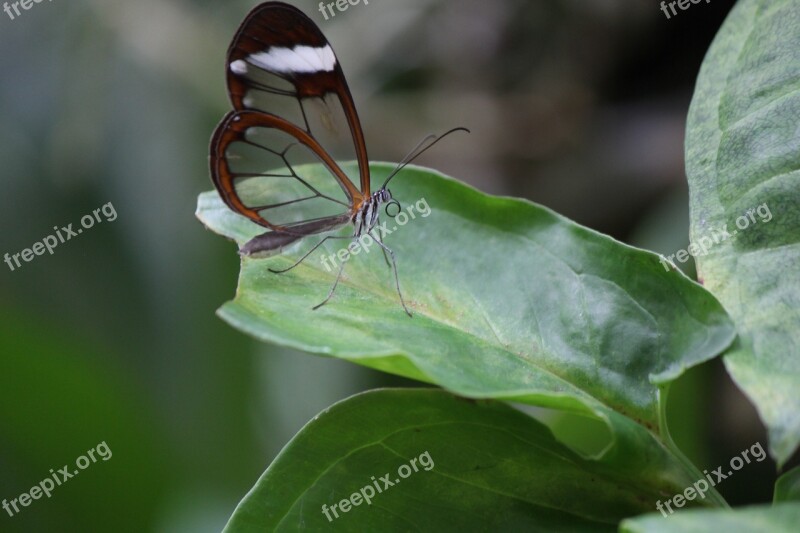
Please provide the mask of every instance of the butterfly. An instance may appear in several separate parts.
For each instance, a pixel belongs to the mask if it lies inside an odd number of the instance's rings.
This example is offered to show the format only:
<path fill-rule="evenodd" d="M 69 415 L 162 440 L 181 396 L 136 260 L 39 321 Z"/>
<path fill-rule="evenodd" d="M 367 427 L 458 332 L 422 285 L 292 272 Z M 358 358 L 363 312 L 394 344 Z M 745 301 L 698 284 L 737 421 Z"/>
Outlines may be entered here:
<path fill-rule="evenodd" d="M 223 201 L 230 209 L 268 230 L 243 245 L 238 253 L 244 256 L 269 258 L 308 236 L 328 234 L 289 268 L 270 272 L 283 273 L 295 268 L 329 239 L 359 239 L 368 235 L 379 245 L 394 274 L 395 285 L 403 310 L 411 316 L 401 291 L 394 251 L 383 243 L 376 229 L 380 223 L 381 206 L 389 217 L 399 214 L 400 205 L 387 187 L 391 179 L 414 159 L 447 135 L 466 128 L 455 128 L 440 136 L 429 135 L 415 147 L 389 175 L 378 190 L 371 192 L 369 161 L 363 131 L 351 93 L 336 54 L 318 26 L 297 8 L 281 2 L 265 2 L 256 7 L 247 15 L 234 36 L 227 53 L 226 67 L 227 87 L 233 110 L 222 119 L 212 136 L 209 161 L 212 180 Z M 350 176 L 338 162 L 328 138 L 338 119 L 339 124 L 346 124 L 349 135 L 344 145 L 355 152 L 357 175 Z M 346 261 L 342 261 L 335 281 L 324 301 L 313 308 L 318 309 L 332 298 L 342 276 Z M 305 172 L 304 163 L 321 163 L 328 172 Z M 351 235 L 331 234 L 349 224 L 353 227 Z M 397 208 L 393 215 L 389 211 L 390 206 Z"/>

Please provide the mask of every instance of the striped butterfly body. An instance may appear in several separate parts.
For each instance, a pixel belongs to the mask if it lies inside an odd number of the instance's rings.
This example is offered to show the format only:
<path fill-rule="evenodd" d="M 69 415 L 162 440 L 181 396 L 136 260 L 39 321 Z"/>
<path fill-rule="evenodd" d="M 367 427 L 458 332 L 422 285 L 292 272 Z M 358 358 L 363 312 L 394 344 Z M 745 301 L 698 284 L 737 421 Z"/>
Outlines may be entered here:
<path fill-rule="evenodd" d="M 210 147 L 210 167 L 212 179 L 222 199 L 229 208 L 267 229 L 243 245 L 239 254 L 246 256 L 269 256 L 279 253 L 286 247 L 309 236 L 330 233 L 349 224 L 354 227 L 351 236 L 327 235 L 299 260 L 287 269 L 270 271 L 280 273 L 293 269 L 329 239 L 356 239 L 369 234 L 380 247 L 394 274 L 396 288 L 403 308 L 411 316 L 401 293 L 394 254 L 380 239 L 375 230 L 379 223 L 381 207 L 397 204 L 386 185 L 407 164 L 443 137 L 429 136 L 420 143 L 387 178 L 377 191 L 371 193 L 369 161 L 363 132 L 350 90 L 333 48 L 315 23 L 298 9 L 281 2 L 266 2 L 253 9 L 241 24 L 229 47 L 226 63 L 227 86 L 233 110 L 224 117 L 214 132 Z M 357 176 L 350 176 L 336 161 L 343 159 L 336 149 L 357 162 Z M 328 172 L 304 174 L 301 166 L 310 163 L 322 164 Z M 319 308 L 331 299 L 341 277 L 346 262 L 342 262 L 336 279 L 326 299 L 313 309 Z M 335 133 L 335 124 L 346 125 L 345 143 Z"/>

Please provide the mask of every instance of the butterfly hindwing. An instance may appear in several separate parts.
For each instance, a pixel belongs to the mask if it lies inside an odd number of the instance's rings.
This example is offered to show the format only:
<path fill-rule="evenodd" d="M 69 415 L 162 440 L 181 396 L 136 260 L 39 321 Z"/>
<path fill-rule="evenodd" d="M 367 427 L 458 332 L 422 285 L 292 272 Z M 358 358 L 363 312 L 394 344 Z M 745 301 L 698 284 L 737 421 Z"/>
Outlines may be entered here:
<path fill-rule="evenodd" d="M 310 135 L 281 117 L 257 111 L 233 111 L 226 116 L 216 130 L 211 145 L 210 162 L 213 180 L 222 198 L 231 209 L 270 229 L 283 231 L 304 222 L 350 214 L 353 198 L 359 192 L 335 162 Z M 331 174 L 304 172 L 302 165 L 313 162 L 323 164 Z"/>

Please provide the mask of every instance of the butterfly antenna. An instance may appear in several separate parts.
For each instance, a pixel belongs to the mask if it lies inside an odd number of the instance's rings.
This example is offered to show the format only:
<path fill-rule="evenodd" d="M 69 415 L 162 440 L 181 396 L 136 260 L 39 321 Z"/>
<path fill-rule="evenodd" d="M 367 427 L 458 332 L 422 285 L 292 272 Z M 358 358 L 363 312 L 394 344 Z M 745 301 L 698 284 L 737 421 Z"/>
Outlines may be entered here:
<path fill-rule="evenodd" d="M 467 133 L 471 133 L 469 129 L 462 127 L 458 127 L 452 129 L 437 137 L 438 136 L 432 134 L 427 136 L 415 146 L 390 175 L 386 179 L 381 188 L 385 189 L 390 180 L 409 164 L 414 160 L 447 136 L 458 131 L 463 131 Z"/>

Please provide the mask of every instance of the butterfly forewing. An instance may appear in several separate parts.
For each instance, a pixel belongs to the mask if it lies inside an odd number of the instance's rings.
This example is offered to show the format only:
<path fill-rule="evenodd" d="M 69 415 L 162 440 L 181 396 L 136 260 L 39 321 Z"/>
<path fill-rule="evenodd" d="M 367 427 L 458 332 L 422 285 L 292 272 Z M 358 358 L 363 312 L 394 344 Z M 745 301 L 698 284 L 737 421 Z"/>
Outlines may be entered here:
<path fill-rule="evenodd" d="M 337 160 L 357 160 L 359 164 L 359 175 L 349 177 L 360 185 L 360 193 L 369 194 L 368 159 L 363 135 L 351 94 L 336 56 L 330 44 L 313 21 L 294 7 L 277 2 L 269 2 L 254 9 L 242 23 L 228 51 L 227 72 L 228 89 L 234 109 L 263 111 L 280 116 L 315 138 L 328 154 Z"/>

